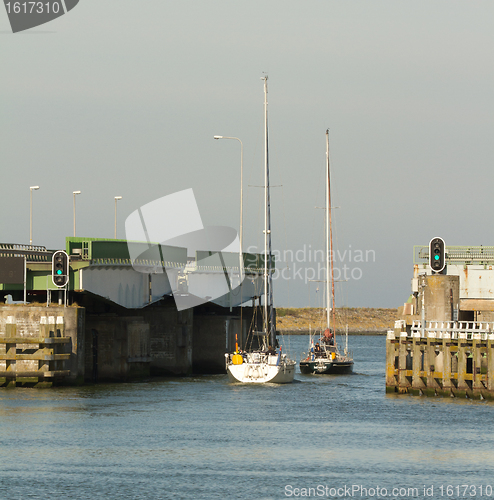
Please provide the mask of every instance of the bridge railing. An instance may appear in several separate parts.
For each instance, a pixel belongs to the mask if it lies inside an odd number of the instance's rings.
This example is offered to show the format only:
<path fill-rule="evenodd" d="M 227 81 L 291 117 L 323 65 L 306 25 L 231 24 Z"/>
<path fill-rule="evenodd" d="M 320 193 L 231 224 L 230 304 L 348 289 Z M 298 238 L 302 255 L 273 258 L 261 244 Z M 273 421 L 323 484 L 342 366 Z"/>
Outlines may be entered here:
<path fill-rule="evenodd" d="M 43 246 L 16 244 L 12 244 L 0 243 L 0 257 L 26 257 L 26 262 L 50 262 L 52 258 L 53 252 L 48 250 Z"/>
<path fill-rule="evenodd" d="M 494 246 L 452 246 L 446 245 L 446 263 L 455 264 L 494 264 Z M 414 245 L 414 264 L 427 264 L 429 261 L 429 246 L 419 245 Z"/>

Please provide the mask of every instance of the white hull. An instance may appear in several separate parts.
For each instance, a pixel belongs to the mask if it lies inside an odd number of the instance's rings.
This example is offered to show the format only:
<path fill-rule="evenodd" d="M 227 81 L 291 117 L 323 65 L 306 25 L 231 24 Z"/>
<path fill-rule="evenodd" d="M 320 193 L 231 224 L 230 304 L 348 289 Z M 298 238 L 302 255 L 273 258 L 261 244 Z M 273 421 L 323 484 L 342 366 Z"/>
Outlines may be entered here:
<path fill-rule="evenodd" d="M 267 355 L 259 353 L 249 353 L 244 356 L 244 362 L 240 364 L 233 364 L 230 355 L 226 355 L 226 366 L 229 379 L 231 382 L 260 384 L 267 383 L 278 383 L 280 384 L 293 382 L 295 371 L 295 361 L 289 359 L 283 354 L 280 359 L 277 355 Z"/>

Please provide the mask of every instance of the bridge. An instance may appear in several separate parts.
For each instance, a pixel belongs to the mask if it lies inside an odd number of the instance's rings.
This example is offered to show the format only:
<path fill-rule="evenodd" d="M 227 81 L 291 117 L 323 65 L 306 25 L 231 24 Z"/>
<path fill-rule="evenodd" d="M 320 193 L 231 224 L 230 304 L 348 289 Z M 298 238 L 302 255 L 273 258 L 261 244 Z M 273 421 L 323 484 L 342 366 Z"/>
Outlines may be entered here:
<path fill-rule="evenodd" d="M 193 293 L 203 298 L 198 303 L 209 301 L 221 306 L 231 308 L 260 297 L 263 293 L 264 255 L 243 253 L 243 270 L 238 253 L 197 251 L 193 256 L 188 256 L 186 248 L 159 245 L 159 260 L 155 259 L 156 251 L 149 251 L 148 244 L 123 240 L 76 237 L 67 237 L 65 250 L 70 258 L 70 270 L 68 291 L 92 294 L 129 309 L 143 308 L 168 296 L 174 296 L 176 301 L 181 297 L 188 297 Z M 49 299 L 53 290 L 59 290 L 52 282 L 52 258 L 54 251 L 40 246 L 0 243 L 0 289 L 13 295 L 16 300 L 27 300 L 27 294 Z M 131 254 L 140 256 L 136 259 L 131 259 Z M 274 270 L 274 257 L 271 265 Z"/>

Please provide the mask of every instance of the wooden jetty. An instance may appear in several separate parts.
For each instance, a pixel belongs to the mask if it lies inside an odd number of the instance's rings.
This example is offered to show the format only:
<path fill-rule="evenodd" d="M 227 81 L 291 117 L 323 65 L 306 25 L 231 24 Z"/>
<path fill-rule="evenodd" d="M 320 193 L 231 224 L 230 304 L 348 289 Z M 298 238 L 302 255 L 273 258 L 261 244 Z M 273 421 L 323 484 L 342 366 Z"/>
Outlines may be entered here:
<path fill-rule="evenodd" d="M 386 343 L 386 391 L 393 393 L 408 393 L 416 395 L 439 396 L 482 399 L 494 399 L 494 272 L 494 249 L 481 247 L 448 247 L 439 254 L 439 262 L 444 269 L 434 272 L 434 250 L 433 245 L 436 240 L 444 243 L 441 238 L 434 238 L 428 248 L 421 248 L 424 262 L 415 264 L 412 282 L 412 294 L 405 305 L 398 309 L 398 317 L 392 330 L 388 331 Z"/>
<path fill-rule="evenodd" d="M 57 316 L 41 317 L 37 336 L 20 336 L 17 332 L 17 325 L 13 316 L 7 316 L 5 328 L 5 335 L 0 337 L 0 362 L 5 365 L 0 367 L 0 385 L 11 387 L 19 385 L 31 385 L 48 387 L 52 385 L 55 380 L 59 380 L 70 375 L 70 370 L 64 369 L 64 362 L 70 359 L 71 353 L 66 351 L 66 347 L 70 348 L 71 338 L 64 336 L 64 316 Z"/>
<path fill-rule="evenodd" d="M 494 323 L 414 321 L 409 329 L 405 321 L 397 320 L 394 331 L 388 331 L 386 343 L 386 392 L 409 393 L 416 395 L 441 396 L 481 399 L 494 399 Z"/>

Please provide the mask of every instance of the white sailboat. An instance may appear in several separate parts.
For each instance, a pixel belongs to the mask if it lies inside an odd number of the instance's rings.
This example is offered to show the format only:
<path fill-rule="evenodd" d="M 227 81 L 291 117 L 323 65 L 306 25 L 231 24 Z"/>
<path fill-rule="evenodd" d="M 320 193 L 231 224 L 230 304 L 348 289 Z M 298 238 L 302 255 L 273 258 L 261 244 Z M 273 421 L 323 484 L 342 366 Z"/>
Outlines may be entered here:
<path fill-rule="evenodd" d="M 353 369 L 353 358 L 351 354 L 348 350 L 348 332 L 346 339 L 346 345 L 342 354 L 336 340 L 335 301 L 334 272 L 333 261 L 331 203 L 329 148 L 329 129 L 326 132 L 326 157 L 327 161 L 326 170 L 326 287 L 326 328 L 314 347 L 312 339 L 309 348 L 309 352 L 302 353 L 300 364 L 301 373 L 307 374 L 311 373 L 322 374 L 335 374 L 350 373 Z M 329 288 L 331 285 L 331 295 Z"/>
<path fill-rule="evenodd" d="M 296 362 L 283 353 L 281 347 L 276 350 L 276 337 L 272 298 L 272 275 L 270 205 L 269 172 L 267 105 L 267 76 L 264 76 L 264 108 L 265 142 L 265 175 L 264 192 L 265 196 L 264 265 L 264 298 L 263 333 L 257 335 L 260 340 L 260 345 L 254 350 L 241 352 L 236 344 L 235 353 L 226 353 L 225 356 L 227 373 L 230 381 L 234 382 L 259 384 L 266 383 L 291 383 L 294 379 Z"/>

